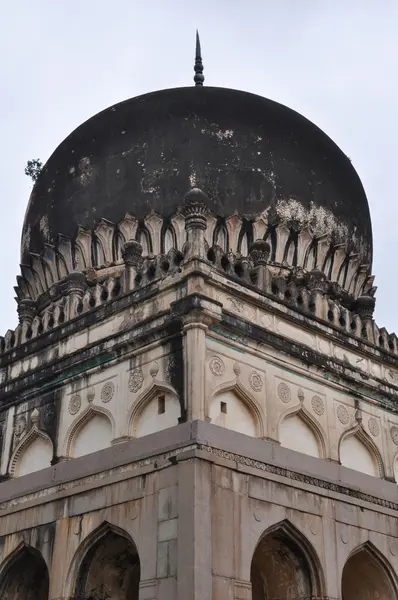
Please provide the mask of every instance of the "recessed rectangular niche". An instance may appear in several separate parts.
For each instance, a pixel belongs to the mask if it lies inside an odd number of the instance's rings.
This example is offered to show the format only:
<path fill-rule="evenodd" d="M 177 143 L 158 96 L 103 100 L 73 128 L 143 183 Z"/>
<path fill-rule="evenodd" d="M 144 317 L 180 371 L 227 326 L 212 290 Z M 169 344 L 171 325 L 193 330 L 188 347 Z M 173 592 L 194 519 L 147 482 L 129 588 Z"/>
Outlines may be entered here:
<path fill-rule="evenodd" d="M 227 403 L 222 401 L 220 403 L 220 409 L 221 413 L 226 414 L 227 414 Z"/>
<path fill-rule="evenodd" d="M 158 399 L 158 415 L 166 413 L 165 412 L 165 396 L 160 396 Z"/>

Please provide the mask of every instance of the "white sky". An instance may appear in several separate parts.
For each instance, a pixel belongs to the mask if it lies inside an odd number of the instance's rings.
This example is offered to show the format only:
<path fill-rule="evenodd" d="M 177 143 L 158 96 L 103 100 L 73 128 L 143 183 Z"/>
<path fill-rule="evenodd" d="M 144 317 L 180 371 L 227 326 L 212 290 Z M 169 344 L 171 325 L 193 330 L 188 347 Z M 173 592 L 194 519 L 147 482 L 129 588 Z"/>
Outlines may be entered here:
<path fill-rule="evenodd" d="M 361 178 L 369 200 L 373 224 L 374 250 L 373 270 L 377 284 L 376 322 L 390 331 L 398 331 L 396 264 L 398 208 L 395 191 L 398 149 L 398 0 L 245 0 L 196 0 L 148 0 L 144 3 L 127 0 L 16 0 L 12 3 L 2 0 L 0 15 L 0 253 L 1 294 L 0 299 L 0 336 L 18 323 L 13 288 L 19 269 L 19 250 L 21 229 L 31 187 L 31 180 L 23 174 L 27 159 L 39 158 L 44 162 L 63 139 L 82 122 L 107 106 L 135 95 L 163 88 L 192 85 L 195 29 L 199 27 L 207 85 L 241 89 L 266 96 L 293 108 L 320 126 L 351 159 Z"/>

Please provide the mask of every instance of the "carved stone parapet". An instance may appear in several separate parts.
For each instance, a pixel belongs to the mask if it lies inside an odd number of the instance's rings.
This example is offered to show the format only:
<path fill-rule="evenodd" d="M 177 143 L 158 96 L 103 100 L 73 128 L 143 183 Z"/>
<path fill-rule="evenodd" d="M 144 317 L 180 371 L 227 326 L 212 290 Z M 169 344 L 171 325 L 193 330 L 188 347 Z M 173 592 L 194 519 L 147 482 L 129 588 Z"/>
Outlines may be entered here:
<path fill-rule="evenodd" d="M 306 275 L 306 282 L 307 288 L 311 291 L 317 291 L 323 293 L 327 292 L 328 283 L 327 278 L 324 272 L 318 269 L 314 269 Z"/>
<path fill-rule="evenodd" d="M 357 313 L 361 319 L 366 320 L 372 320 L 375 307 L 375 298 L 367 295 L 363 295 L 357 299 L 355 308 Z"/>
<path fill-rule="evenodd" d="M 20 324 L 25 323 L 31 324 L 37 312 L 36 304 L 33 300 L 27 299 L 22 299 L 18 304 L 18 310 L 19 320 Z"/>
<path fill-rule="evenodd" d="M 270 247 L 266 240 L 258 239 L 252 243 L 249 249 L 249 255 L 255 267 L 259 266 L 266 265 L 270 254 Z"/>
<path fill-rule="evenodd" d="M 66 277 L 65 284 L 65 290 L 68 295 L 74 295 L 82 298 L 87 286 L 86 279 L 85 275 L 81 272 L 73 271 Z"/>
<path fill-rule="evenodd" d="M 136 268 L 140 263 L 143 251 L 141 244 L 135 240 L 131 239 L 125 243 L 122 249 L 122 256 L 124 261 L 127 266 L 131 266 Z"/>

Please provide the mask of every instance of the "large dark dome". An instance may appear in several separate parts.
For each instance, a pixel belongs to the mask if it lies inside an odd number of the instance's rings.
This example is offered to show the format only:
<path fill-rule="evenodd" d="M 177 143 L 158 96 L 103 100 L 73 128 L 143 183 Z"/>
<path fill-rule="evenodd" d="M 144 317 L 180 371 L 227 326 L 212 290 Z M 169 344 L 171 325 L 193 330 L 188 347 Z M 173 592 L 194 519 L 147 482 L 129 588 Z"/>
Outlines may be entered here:
<path fill-rule="evenodd" d="M 193 187 L 201 188 L 209 197 L 210 207 L 216 215 L 227 216 L 236 213 L 249 219 L 268 209 L 268 216 L 272 215 L 281 201 L 289 213 L 289 202 L 298 205 L 302 211 L 318 210 L 325 220 L 332 219 L 331 234 L 338 228 L 346 238 L 355 239 L 363 257 L 371 263 L 372 247 L 371 224 L 367 199 L 360 181 L 349 159 L 319 128 L 291 109 L 259 96 L 228 89 L 205 87 L 190 87 L 159 91 L 125 101 L 109 108 L 88 120 L 64 140 L 49 159 L 34 187 L 25 218 L 22 240 L 22 263 L 28 262 L 30 253 L 43 253 L 45 243 L 54 243 L 59 233 L 74 238 L 79 225 L 92 229 L 102 217 L 116 223 L 129 213 L 140 220 L 152 210 L 165 217 L 171 216 L 182 203 L 184 195 Z"/>

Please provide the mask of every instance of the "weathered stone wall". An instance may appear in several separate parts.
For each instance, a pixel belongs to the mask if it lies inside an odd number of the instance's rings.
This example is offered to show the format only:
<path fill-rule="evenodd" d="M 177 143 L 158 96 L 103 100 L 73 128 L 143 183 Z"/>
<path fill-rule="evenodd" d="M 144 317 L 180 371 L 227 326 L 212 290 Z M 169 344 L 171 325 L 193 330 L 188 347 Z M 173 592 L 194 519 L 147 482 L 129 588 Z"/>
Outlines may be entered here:
<path fill-rule="evenodd" d="M 203 423 L 190 423 L 53 467 L 39 473 L 0 484 L 0 589 L 7 600 L 18 599 L 16 580 L 24 564 L 25 580 L 18 579 L 20 587 L 42 575 L 43 590 L 36 589 L 35 599 L 47 598 L 43 573 L 48 572 L 49 599 L 91 598 L 105 600 L 107 593 L 118 600 L 165 600 L 195 598 L 207 600 L 244 600 L 252 598 L 259 599 L 264 585 L 279 598 L 285 598 L 295 590 L 298 598 L 341 598 L 343 583 L 347 591 L 345 598 L 357 598 L 359 593 L 385 600 L 396 598 L 396 573 L 398 569 L 397 493 L 395 484 L 376 480 L 326 461 L 303 456 L 267 441 L 256 440 Z M 358 576 L 363 570 L 367 588 L 362 589 Z"/>

